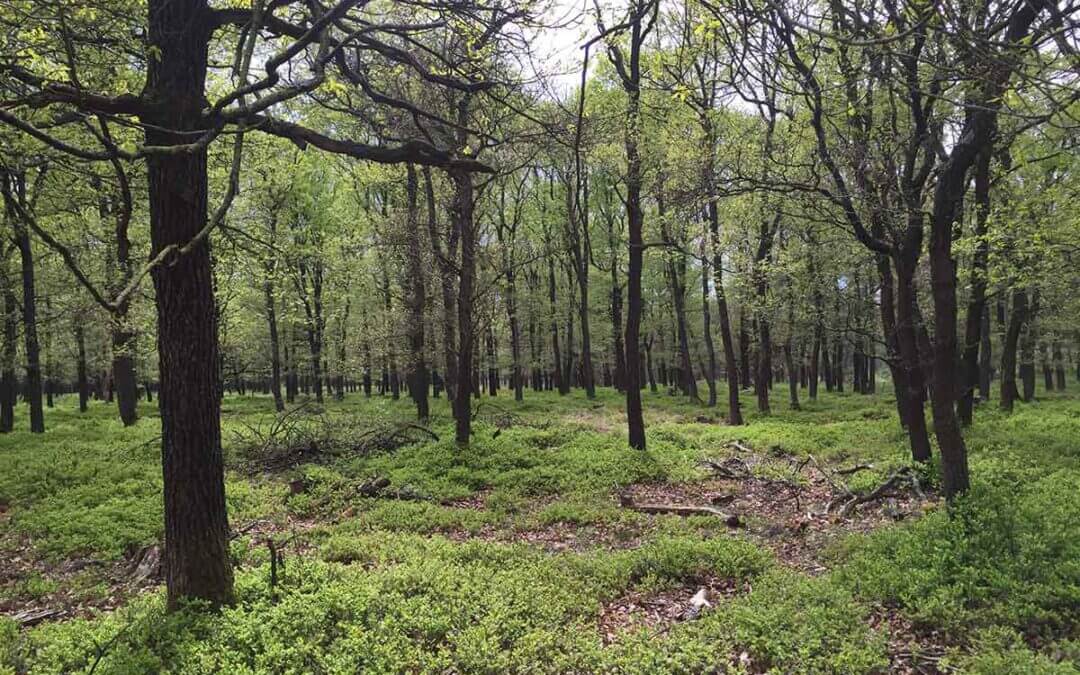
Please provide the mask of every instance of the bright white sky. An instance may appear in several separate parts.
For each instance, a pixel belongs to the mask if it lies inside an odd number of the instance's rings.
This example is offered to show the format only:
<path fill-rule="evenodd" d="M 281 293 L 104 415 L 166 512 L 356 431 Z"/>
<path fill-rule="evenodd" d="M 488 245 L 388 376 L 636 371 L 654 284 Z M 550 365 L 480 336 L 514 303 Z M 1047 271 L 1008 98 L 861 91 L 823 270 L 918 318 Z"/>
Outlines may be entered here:
<path fill-rule="evenodd" d="M 580 82 L 581 61 L 583 54 L 581 47 L 596 31 L 591 12 L 591 0 L 549 0 L 543 14 L 543 21 L 548 27 L 528 36 L 534 64 L 522 64 L 524 72 L 543 78 L 544 82 L 534 86 L 545 88 L 549 96 L 563 98 L 571 94 Z M 590 61 L 596 56 L 594 48 Z"/>

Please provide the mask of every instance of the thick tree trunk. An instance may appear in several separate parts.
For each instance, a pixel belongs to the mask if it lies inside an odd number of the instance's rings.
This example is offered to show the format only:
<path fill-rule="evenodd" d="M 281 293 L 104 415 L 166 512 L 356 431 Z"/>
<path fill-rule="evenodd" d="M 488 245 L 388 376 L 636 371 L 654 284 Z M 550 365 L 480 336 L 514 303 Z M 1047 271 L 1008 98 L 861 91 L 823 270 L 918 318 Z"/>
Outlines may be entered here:
<path fill-rule="evenodd" d="M 187 252 L 152 270 L 157 306 L 165 518 L 164 564 L 169 608 L 176 608 L 183 598 L 204 600 L 216 605 L 233 601 L 233 573 L 228 552 L 228 531 L 220 431 L 217 325 L 208 240 L 202 239 Z M 146 97 L 158 103 L 155 115 L 145 120 L 147 145 L 162 146 L 190 143 L 190 132 L 203 128 L 202 115 L 210 29 L 208 9 L 204 1 L 149 0 L 149 42 L 157 58 L 150 59 Z M 207 154 L 204 148 L 188 152 L 153 154 L 147 158 L 152 256 L 169 247 L 188 245 L 207 224 Z"/>
<path fill-rule="evenodd" d="M 456 424 L 455 438 L 458 445 L 468 445 L 471 434 L 471 407 L 470 396 L 473 386 L 474 366 L 473 362 L 474 348 L 473 302 L 476 248 L 474 218 L 474 190 L 471 173 L 461 170 L 454 170 L 450 175 L 455 187 L 453 213 L 460 238 L 461 256 L 457 302 L 458 348 L 458 368 L 455 380 L 454 413 Z M 467 119 L 468 97 L 461 102 L 459 117 Z"/>
<path fill-rule="evenodd" d="M 137 402 L 140 397 L 135 367 L 134 350 L 135 334 L 123 326 L 128 321 L 125 310 L 124 315 L 117 314 L 113 319 L 112 334 L 112 347 L 113 353 L 112 368 L 114 385 L 119 414 L 124 426 L 133 426 L 137 421 Z"/>
<path fill-rule="evenodd" d="M 913 459 L 919 462 L 930 461 L 931 451 L 924 410 L 925 390 L 916 331 L 916 312 L 913 307 L 917 301 L 914 284 L 914 276 L 918 248 L 914 242 L 908 242 L 910 248 L 900 252 L 894 257 L 897 276 L 896 320 L 895 332 L 897 346 L 903 371 L 902 383 L 906 388 L 902 403 L 905 409 L 901 417 L 907 428 Z"/>

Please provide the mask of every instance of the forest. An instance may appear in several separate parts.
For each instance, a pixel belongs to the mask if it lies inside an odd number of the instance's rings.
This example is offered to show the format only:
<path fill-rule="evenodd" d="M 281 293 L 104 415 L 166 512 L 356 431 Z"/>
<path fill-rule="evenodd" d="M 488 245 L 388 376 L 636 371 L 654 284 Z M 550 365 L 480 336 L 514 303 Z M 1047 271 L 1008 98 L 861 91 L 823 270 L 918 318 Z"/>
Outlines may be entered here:
<path fill-rule="evenodd" d="M 1080 3 L 1067 0 L 7 0 L 0 6 L 0 673 L 1080 673 Z"/>

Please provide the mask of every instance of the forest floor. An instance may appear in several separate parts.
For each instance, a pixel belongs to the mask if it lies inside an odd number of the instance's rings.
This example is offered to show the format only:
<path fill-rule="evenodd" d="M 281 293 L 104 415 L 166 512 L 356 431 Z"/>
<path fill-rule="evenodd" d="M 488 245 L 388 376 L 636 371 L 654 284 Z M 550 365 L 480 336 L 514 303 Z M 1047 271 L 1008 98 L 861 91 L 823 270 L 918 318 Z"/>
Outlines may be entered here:
<path fill-rule="evenodd" d="M 936 493 L 936 466 L 913 468 L 889 398 L 827 393 L 790 412 L 785 387 L 777 384 L 771 416 L 750 413 L 747 427 L 723 427 L 718 412 L 663 393 L 646 393 L 647 453 L 626 449 L 621 396 L 606 389 L 595 399 L 527 391 L 522 404 L 505 391 L 478 406 L 474 441 L 467 450 L 455 447 L 446 400 L 435 400 L 429 430 L 413 427 L 410 401 L 354 395 L 320 406 L 307 402 L 278 417 L 268 396 L 227 397 L 222 407 L 237 603 L 224 611 L 165 614 L 159 567 L 162 512 L 156 407 L 144 403 L 139 424 L 125 429 L 105 402 L 80 415 L 68 396 L 47 412 L 48 433 L 33 436 L 21 428 L 0 440 L 0 672 L 191 673 L 700 673 L 704 672 L 861 673 L 1074 673 L 1080 671 L 1080 399 L 1050 394 L 1007 415 L 984 405 L 968 433 L 974 489 L 949 515 Z"/>

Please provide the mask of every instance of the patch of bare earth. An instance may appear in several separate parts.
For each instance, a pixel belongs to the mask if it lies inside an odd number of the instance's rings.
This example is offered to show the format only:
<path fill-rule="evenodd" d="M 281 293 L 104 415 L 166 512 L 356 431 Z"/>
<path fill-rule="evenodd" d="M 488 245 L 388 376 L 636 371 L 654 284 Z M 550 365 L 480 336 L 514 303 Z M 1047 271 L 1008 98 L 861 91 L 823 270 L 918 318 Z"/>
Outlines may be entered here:
<path fill-rule="evenodd" d="M 683 483 L 636 484 L 626 487 L 619 496 L 623 504 L 640 510 L 644 507 L 675 507 L 670 511 L 693 515 L 691 508 L 699 508 L 702 515 L 725 514 L 751 537 L 774 552 L 781 563 L 808 574 L 817 575 L 827 570 L 823 553 L 832 543 L 849 534 L 868 532 L 906 518 L 918 517 L 927 506 L 936 502 L 936 497 L 912 486 L 906 474 L 890 474 L 891 484 L 872 499 L 866 499 L 871 493 L 853 491 L 846 483 L 847 476 L 873 467 L 833 467 L 785 456 L 763 455 L 737 448 L 737 453 L 721 461 L 711 460 L 704 463 L 714 477 Z"/>
<path fill-rule="evenodd" d="M 709 577 L 684 585 L 659 591 L 632 590 L 621 596 L 602 605 L 598 618 L 598 623 L 604 644 L 611 644 L 630 632 L 645 629 L 660 635 L 678 623 L 695 619 L 703 613 L 712 610 L 712 606 L 718 602 L 748 591 L 747 585 L 730 578 Z"/>
<path fill-rule="evenodd" d="M 39 554 L 30 538 L 12 536 L 4 541 L 0 547 L 5 556 L 5 563 L 0 569 L 0 615 L 6 615 L 25 628 L 43 622 L 90 616 L 96 613 L 115 610 L 136 596 L 157 589 L 163 582 L 162 567 L 162 547 L 158 544 L 130 548 L 120 560 L 104 560 L 91 557 L 75 557 L 60 561 L 50 561 Z M 266 547 L 271 540 L 280 554 L 289 553 L 304 554 L 313 548 L 302 535 L 317 525 L 317 521 L 291 518 L 286 520 L 260 519 L 241 525 L 234 532 L 232 538 L 245 537 L 249 550 Z M 55 589 L 45 593 L 28 591 L 27 582 L 38 587 Z"/>
<path fill-rule="evenodd" d="M 0 614 L 10 617 L 21 626 L 27 627 L 46 621 L 89 616 L 95 613 L 115 609 L 134 596 L 152 589 L 160 584 L 160 549 L 153 547 L 133 549 L 121 560 L 104 560 L 88 557 L 79 557 L 57 562 L 47 560 L 38 553 L 28 537 L 4 542 L 5 563 L 0 569 Z"/>

